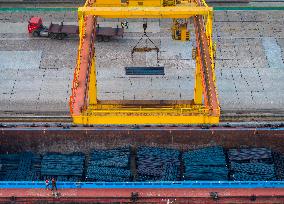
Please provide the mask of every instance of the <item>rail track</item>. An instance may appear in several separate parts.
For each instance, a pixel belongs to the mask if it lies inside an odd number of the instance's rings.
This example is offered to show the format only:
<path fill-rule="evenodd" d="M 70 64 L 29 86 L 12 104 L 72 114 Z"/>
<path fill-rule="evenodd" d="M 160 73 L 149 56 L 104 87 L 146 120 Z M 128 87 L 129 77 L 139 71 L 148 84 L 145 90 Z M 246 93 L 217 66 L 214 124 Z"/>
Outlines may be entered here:
<path fill-rule="evenodd" d="M 0 116 L 0 123 L 24 123 L 22 122 L 31 123 L 72 123 L 72 118 L 69 116 Z"/>
<path fill-rule="evenodd" d="M 277 114 L 269 113 L 265 114 L 259 113 L 223 113 L 225 114 L 221 114 L 221 121 L 220 125 L 226 125 L 236 123 L 249 123 L 247 124 L 253 123 L 257 124 L 256 123 L 265 125 L 274 124 L 279 124 L 283 123 L 284 125 L 284 114 Z M 54 125 L 57 126 L 57 125 L 61 126 L 61 124 L 72 124 L 72 118 L 69 116 L 46 116 L 42 115 L 40 116 L 0 116 L 0 128 L 6 125 L 7 124 L 11 125 L 22 124 L 28 124 L 31 126 L 39 126 L 35 124 L 40 124 L 40 126 L 46 126 L 44 125 L 50 126 Z M 78 126 L 76 125 L 71 125 L 74 126 Z"/>
<path fill-rule="evenodd" d="M 239 113 L 227 113 L 221 114 L 221 118 L 220 121 L 223 122 L 272 122 L 277 121 L 284 122 L 284 114 L 274 113 L 248 112 L 243 112 Z"/>
<path fill-rule="evenodd" d="M 38 9 L 53 9 L 56 11 L 64 11 L 64 9 L 70 9 L 76 13 L 78 7 L 83 5 L 85 1 L 77 0 L 16 0 L 12 1 L 6 0 L 0 0 L 1 4 L 0 5 L 0 10 L 4 8 L 21 9 L 29 8 Z M 235 1 L 227 0 L 207 0 L 207 2 L 217 10 L 276 10 L 280 9 L 283 10 L 284 4 L 284 0 L 233 0 Z M 269 5 L 273 3 L 273 5 Z"/>

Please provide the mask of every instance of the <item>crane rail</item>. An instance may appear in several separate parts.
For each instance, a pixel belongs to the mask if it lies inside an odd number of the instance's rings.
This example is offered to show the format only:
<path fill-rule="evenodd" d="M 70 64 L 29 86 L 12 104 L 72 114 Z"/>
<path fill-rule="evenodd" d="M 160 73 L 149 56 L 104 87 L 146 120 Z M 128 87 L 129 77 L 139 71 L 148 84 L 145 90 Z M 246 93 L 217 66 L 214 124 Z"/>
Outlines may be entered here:
<path fill-rule="evenodd" d="M 271 122 L 284 121 L 284 114 L 279 114 L 275 113 L 266 114 L 258 113 L 243 113 L 239 114 L 227 113 L 222 113 L 221 118 L 220 122 L 252 122 L 250 121 L 263 122 L 267 121 Z M 17 123 L 21 122 L 34 123 L 72 123 L 72 117 L 70 116 L 49 116 L 40 115 L 36 116 L 0 116 L 0 123 Z"/>

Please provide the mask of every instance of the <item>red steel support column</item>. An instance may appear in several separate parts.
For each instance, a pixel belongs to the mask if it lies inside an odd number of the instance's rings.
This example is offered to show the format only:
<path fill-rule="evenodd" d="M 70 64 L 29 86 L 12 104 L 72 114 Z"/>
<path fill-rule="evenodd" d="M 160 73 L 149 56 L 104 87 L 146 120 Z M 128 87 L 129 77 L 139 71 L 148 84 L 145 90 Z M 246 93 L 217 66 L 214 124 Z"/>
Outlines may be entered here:
<path fill-rule="evenodd" d="M 83 30 L 83 35 L 80 40 L 81 46 L 81 50 L 79 50 L 78 60 L 79 64 L 77 64 L 75 71 L 72 90 L 72 95 L 70 98 L 70 107 L 72 115 L 78 116 L 81 115 L 82 110 L 84 110 L 88 104 L 89 96 L 88 98 L 89 75 L 92 64 L 92 60 L 94 56 L 94 46 L 96 34 L 96 17 L 92 16 L 86 16 L 84 22 L 85 25 L 83 26 L 84 32 Z"/>
<path fill-rule="evenodd" d="M 212 61 L 210 57 L 208 41 L 205 33 L 203 17 L 201 16 L 195 16 L 194 18 L 194 22 L 196 37 L 197 49 L 197 53 L 200 58 L 201 68 L 201 72 L 203 84 L 204 100 L 205 106 L 209 108 L 215 116 L 219 114 L 219 106 L 217 96 L 216 88 L 214 82 L 212 66 Z"/>

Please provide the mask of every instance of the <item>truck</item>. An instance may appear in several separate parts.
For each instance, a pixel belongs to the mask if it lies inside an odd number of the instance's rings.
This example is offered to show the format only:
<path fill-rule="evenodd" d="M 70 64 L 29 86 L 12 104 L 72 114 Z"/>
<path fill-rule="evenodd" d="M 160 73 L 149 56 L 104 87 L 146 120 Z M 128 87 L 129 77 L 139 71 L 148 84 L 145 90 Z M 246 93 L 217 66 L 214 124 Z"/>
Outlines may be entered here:
<path fill-rule="evenodd" d="M 79 33 L 79 27 L 76 25 L 64 25 L 62 21 L 60 24 L 50 23 L 49 27 L 43 25 L 43 23 L 42 18 L 38 17 L 31 17 L 29 21 L 28 22 L 28 32 L 34 37 L 46 37 L 48 38 L 62 40 L 67 37 L 71 35 L 78 35 Z M 124 32 L 124 28 L 120 28 L 117 26 L 116 28 L 108 27 L 100 27 L 98 23 L 96 29 L 96 37 L 99 41 L 103 41 L 107 42 L 109 41 L 111 37 L 117 36 L 119 37 L 123 37 Z"/>

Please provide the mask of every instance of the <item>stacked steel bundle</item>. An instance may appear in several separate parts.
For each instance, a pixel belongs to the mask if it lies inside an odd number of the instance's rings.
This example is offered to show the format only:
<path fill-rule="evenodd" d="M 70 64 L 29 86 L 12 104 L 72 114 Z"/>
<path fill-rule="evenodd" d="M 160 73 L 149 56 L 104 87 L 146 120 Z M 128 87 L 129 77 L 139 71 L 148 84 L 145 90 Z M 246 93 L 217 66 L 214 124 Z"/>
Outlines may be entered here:
<path fill-rule="evenodd" d="M 275 167 L 273 162 L 272 153 L 270 149 L 264 148 L 250 148 L 248 149 L 230 149 L 228 152 L 228 157 L 230 164 L 230 172 L 231 170 L 230 176 L 232 180 L 241 181 L 249 181 L 272 180 L 276 180 L 275 171 Z"/>
<path fill-rule="evenodd" d="M 1 161 L 0 179 L 1 180 L 7 180 L 14 181 L 18 179 L 15 176 L 15 174 L 17 171 L 20 159 L 20 155 L 18 154 L 8 154 L 6 155 L 0 155 Z"/>
<path fill-rule="evenodd" d="M 41 178 L 41 166 L 42 156 L 34 154 L 33 158 L 32 159 L 32 164 L 30 173 L 30 177 L 34 179 L 31 180 L 40 180 Z"/>
<path fill-rule="evenodd" d="M 283 155 L 279 153 L 274 153 L 274 159 L 276 174 L 277 180 L 284 180 L 284 155 Z"/>
<path fill-rule="evenodd" d="M 139 147 L 137 150 L 137 169 L 138 181 L 175 181 L 180 179 L 180 161 L 179 159 L 180 153 L 178 150 L 172 149 L 152 147 Z"/>
<path fill-rule="evenodd" d="M 23 152 L 25 153 L 17 154 L 12 154 L 0 155 L 1 166 L 0 173 L 0 180 L 22 181 L 29 180 L 33 181 L 36 180 L 40 180 L 40 165 L 41 157 L 30 152 Z"/>
<path fill-rule="evenodd" d="M 45 180 L 45 178 L 51 178 L 56 176 L 57 180 L 64 181 L 78 181 L 82 180 L 83 173 L 84 169 L 84 163 L 85 157 L 83 154 L 79 153 L 68 154 L 50 153 L 46 153 L 48 154 L 44 155 L 42 160 L 41 167 L 41 174 Z"/>
<path fill-rule="evenodd" d="M 89 181 L 105 181 L 110 182 L 110 181 L 114 182 L 119 181 L 131 181 L 132 179 L 132 174 L 130 168 L 130 147 L 124 147 L 120 148 L 107 150 L 93 150 L 91 154 L 89 160 L 86 175 L 86 180 Z"/>
<path fill-rule="evenodd" d="M 215 147 L 210 147 L 189 151 L 184 153 L 182 157 L 183 158 L 184 166 L 184 174 L 183 179 L 186 180 L 228 180 L 228 169 L 226 163 L 226 158 L 223 150 L 221 147 L 213 146 Z"/>

